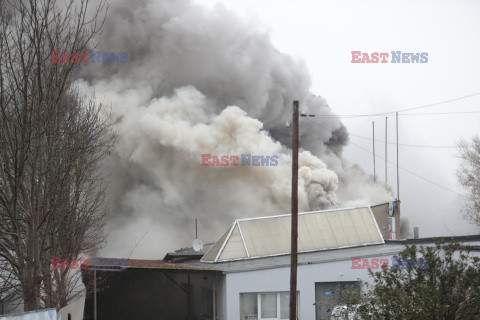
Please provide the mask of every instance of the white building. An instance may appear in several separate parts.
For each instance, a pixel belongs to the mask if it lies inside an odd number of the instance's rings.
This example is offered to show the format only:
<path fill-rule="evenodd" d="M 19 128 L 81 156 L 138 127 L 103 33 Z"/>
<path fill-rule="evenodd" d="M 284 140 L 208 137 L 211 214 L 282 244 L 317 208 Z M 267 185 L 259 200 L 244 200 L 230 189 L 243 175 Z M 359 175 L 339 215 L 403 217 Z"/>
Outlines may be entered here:
<path fill-rule="evenodd" d="M 325 311 L 326 307 L 339 304 L 339 291 L 347 289 L 360 291 L 359 280 L 369 281 L 368 269 L 380 269 L 382 264 L 392 265 L 392 257 L 402 251 L 408 243 L 434 244 L 432 239 L 384 240 L 372 212 L 369 207 L 303 213 L 299 215 L 298 226 L 298 268 L 297 275 L 298 315 L 299 319 L 318 319 L 329 318 L 330 313 Z M 218 280 L 217 309 L 217 318 L 221 320 L 258 319 L 288 319 L 289 314 L 290 246 L 290 215 L 237 220 L 196 265 L 204 267 L 208 265 L 223 272 L 225 276 Z M 457 241 L 475 245 L 480 245 L 480 236 L 457 237 Z"/>

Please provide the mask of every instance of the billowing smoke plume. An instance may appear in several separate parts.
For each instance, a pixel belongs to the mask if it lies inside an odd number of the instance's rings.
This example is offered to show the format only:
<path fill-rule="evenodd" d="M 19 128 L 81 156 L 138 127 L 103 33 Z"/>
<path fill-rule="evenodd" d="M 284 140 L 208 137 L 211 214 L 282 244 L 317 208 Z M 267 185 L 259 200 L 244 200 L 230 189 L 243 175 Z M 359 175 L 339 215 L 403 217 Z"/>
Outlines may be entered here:
<path fill-rule="evenodd" d="M 92 63 L 82 70 L 79 82 L 86 90 L 94 89 L 102 101 L 112 105 L 120 136 L 117 150 L 109 166 L 113 173 L 113 208 L 109 225 L 110 239 L 105 251 L 111 256 L 128 256 L 134 248 L 132 257 L 161 258 L 166 251 L 190 244 L 194 234 L 194 217 L 200 220 L 200 237 L 205 241 L 214 241 L 234 219 L 290 212 L 291 156 L 291 130 L 284 125 L 291 120 L 292 100 L 300 100 L 300 111 L 320 115 L 313 119 L 301 118 L 299 170 L 299 210 L 304 211 L 340 206 L 373 204 L 389 200 L 390 196 L 381 185 L 375 183 L 357 166 L 347 166 L 342 159 L 342 149 L 348 142 L 348 130 L 335 116 L 324 99 L 309 92 L 310 78 L 305 64 L 277 51 L 262 26 L 252 18 L 240 18 L 220 6 L 210 10 L 201 7 L 188 0 L 167 0 L 135 1 L 123 0 L 112 3 L 99 50 L 103 52 L 128 52 L 128 63 L 101 65 Z M 278 166 L 202 167 L 202 154 L 238 156 L 245 153 L 257 156 L 278 156 Z"/>

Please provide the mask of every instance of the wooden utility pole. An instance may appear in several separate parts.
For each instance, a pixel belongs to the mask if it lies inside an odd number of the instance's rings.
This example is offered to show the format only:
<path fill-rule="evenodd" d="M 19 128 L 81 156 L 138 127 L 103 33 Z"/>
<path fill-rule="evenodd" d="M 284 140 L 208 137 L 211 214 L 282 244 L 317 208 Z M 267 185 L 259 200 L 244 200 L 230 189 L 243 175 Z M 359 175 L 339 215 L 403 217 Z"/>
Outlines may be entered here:
<path fill-rule="evenodd" d="M 399 158 L 398 137 L 399 139 L 398 130 L 398 111 L 396 114 L 396 144 L 397 166 L 397 200 L 400 200 L 399 191 Z"/>
<path fill-rule="evenodd" d="M 374 122 L 372 122 L 373 136 L 372 143 L 373 141 L 373 168 L 374 178 L 374 182 L 376 182 L 376 176 L 375 159 L 375 126 Z"/>
<path fill-rule="evenodd" d="M 387 136 L 388 130 L 387 131 L 388 121 L 388 117 L 386 117 L 385 120 L 386 120 L 385 123 L 385 186 L 387 189 L 388 185 L 387 173 L 388 171 L 388 159 L 387 161 L 388 150 L 387 146 L 388 142 L 388 134 Z"/>
<path fill-rule="evenodd" d="M 216 277 L 214 274 L 213 279 L 213 289 L 212 287 L 213 295 L 213 308 L 212 312 L 213 316 L 213 320 L 216 320 Z"/>
<path fill-rule="evenodd" d="M 298 221 L 298 160 L 299 138 L 299 101 L 294 101 L 293 104 L 292 133 L 292 185 L 291 208 L 291 262 L 290 285 L 289 320 L 297 320 L 296 314 L 297 276 L 297 257 Z"/>
<path fill-rule="evenodd" d="M 187 293 L 188 297 L 188 306 L 187 310 L 188 314 L 188 320 L 194 319 L 192 317 L 191 294 L 191 283 L 190 272 L 187 277 L 188 277 L 187 281 L 188 289 Z"/>
<path fill-rule="evenodd" d="M 94 320 L 97 320 L 97 281 L 96 270 L 94 270 Z"/>

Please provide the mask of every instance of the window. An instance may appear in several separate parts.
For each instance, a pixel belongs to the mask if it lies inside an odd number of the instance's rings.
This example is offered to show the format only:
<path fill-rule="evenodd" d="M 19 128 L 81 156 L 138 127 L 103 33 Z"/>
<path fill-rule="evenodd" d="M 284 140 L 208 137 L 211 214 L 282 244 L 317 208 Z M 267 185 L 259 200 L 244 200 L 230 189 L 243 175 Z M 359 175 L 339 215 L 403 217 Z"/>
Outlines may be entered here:
<path fill-rule="evenodd" d="M 268 318 L 269 319 L 276 319 L 277 317 L 277 294 L 273 293 L 274 294 L 270 293 L 266 294 L 261 294 L 261 318 L 264 319 Z"/>
<path fill-rule="evenodd" d="M 243 293 L 241 294 L 240 295 L 240 319 L 243 320 L 257 320 L 258 318 L 257 293 Z"/>
<path fill-rule="evenodd" d="M 263 293 L 240 293 L 240 320 L 280 320 L 289 319 L 289 310 L 290 292 L 267 292 Z M 297 318 L 300 319 L 298 314 L 299 300 L 299 293 L 297 293 Z"/>
<path fill-rule="evenodd" d="M 290 292 L 284 292 L 280 293 L 280 315 L 281 319 L 289 319 L 289 310 L 290 296 Z M 297 296 L 297 317 L 298 315 L 298 294 Z"/>

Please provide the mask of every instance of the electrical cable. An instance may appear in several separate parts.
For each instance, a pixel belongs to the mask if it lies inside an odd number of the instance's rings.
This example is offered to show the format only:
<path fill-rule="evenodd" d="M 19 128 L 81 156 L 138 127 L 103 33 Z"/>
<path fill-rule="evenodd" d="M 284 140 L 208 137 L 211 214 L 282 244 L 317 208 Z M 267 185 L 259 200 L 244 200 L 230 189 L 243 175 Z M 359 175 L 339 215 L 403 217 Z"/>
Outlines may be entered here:
<path fill-rule="evenodd" d="M 426 148 L 457 148 L 457 146 L 449 146 L 443 145 L 445 146 L 435 145 L 423 145 L 409 144 L 405 144 L 399 143 L 399 146 L 413 147 Z M 371 141 L 373 140 L 372 138 L 364 137 L 353 133 L 349 131 L 349 135 L 351 135 L 355 137 Z M 375 139 L 375 142 L 383 143 L 384 145 L 385 141 Z M 391 144 L 396 145 L 396 143 L 394 142 L 387 142 L 387 144 Z"/>
<path fill-rule="evenodd" d="M 460 196 L 465 197 L 465 195 L 459 193 L 449 188 L 435 182 L 427 178 L 421 176 L 403 167 L 399 166 L 398 165 L 399 168 L 408 173 L 418 178 L 428 182 L 436 186 Z M 354 143 L 350 141 L 350 145 L 351 144 L 373 155 L 373 154 L 373 152 Z M 309 118 L 308 119 L 321 128 L 330 132 L 332 132 L 331 131 L 320 124 L 316 122 Z M 386 159 L 382 157 L 377 155 L 374 155 L 374 156 L 379 158 L 383 160 L 385 160 Z M 387 161 L 388 164 L 396 166 L 396 164 L 389 161 Z"/>
<path fill-rule="evenodd" d="M 421 109 L 438 105 L 447 103 L 464 99 L 480 95 L 480 92 L 479 92 L 468 95 L 441 101 L 425 105 L 414 107 L 397 110 L 393 111 L 377 113 L 363 114 L 354 114 L 332 115 L 319 115 L 317 116 L 328 117 L 349 118 L 366 117 L 381 116 L 385 116 L 392 115 L 398 112 L 399 113 L 408 111 Z M 475 111 L 475 113 L 480 112 L 480 111 Z M 414 115 L 413 113 L 408 115 Z M 419 113 L 415 115 L 420 115 Z"/>

